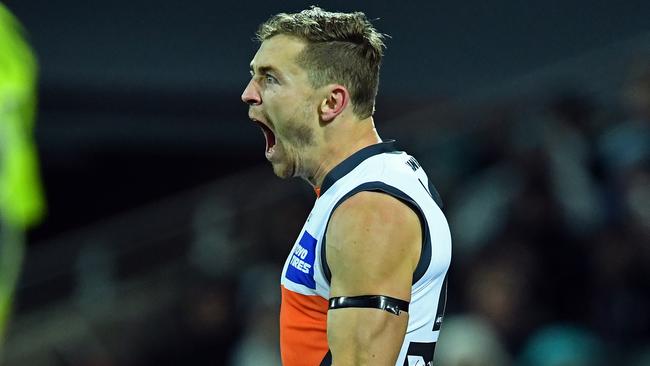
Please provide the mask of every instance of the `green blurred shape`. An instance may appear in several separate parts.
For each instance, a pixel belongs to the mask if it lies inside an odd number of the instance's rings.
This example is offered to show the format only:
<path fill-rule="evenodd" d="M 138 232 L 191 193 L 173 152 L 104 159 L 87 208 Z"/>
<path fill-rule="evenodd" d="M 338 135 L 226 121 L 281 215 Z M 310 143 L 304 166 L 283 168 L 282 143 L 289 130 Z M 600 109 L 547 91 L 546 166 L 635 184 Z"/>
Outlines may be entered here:
<path fill-rule="evenodd" d="M 35 145 L 33 139 L 33 133 L 36 105 L 36 88 L 37 64 L 33 53 L 22 37 L 22 28 L 8 10 L 0 4 L 0 215 L 10 225 L 22 228 L 26 228 L 37 223 L 44 213 L 44 202 L 38 172 L 38 165 Z"/>
<path fill-rule="evenodd" d="M 6 7 L 0 3 L 0 356 L 5 331 L 9 318 L 14 291 L 20 272 L 24 251 L 24 230 L 38 223 L 44 214 L 45 206 L 39 176 L 38 162 L 33 134 L 36 106 L 36 93 L 37 63 L 33 53 L 23 36 L 23 30 L 19 23 Z"/>

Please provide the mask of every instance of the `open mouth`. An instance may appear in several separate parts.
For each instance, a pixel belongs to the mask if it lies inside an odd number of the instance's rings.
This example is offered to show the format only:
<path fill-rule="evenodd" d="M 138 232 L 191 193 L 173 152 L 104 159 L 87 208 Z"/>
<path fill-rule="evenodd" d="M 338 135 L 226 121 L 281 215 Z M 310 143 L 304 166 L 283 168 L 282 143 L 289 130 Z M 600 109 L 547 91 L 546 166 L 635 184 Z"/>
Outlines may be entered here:
<path fill-rule="evenodd" d="M 261 122 L 256 120 L 252 120 L 259 125 L 265 137 L 266 143 L 266 153 L 272 152 L 271 151 L 274 146 L 275 146 L 276 142 L 275 134 L 273 132 L 268 126 Z"/>

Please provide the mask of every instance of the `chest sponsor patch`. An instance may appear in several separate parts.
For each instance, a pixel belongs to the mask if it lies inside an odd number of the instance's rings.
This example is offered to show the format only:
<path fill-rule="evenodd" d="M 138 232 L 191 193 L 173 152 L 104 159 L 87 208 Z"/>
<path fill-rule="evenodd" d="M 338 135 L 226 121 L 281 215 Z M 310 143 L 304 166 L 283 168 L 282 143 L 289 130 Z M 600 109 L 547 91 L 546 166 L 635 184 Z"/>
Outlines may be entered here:
<path fill-rule="evenodd" d="M 305 231 L 299 241 L 295 246 L 290 258 L 285 277 L 295 283 L 300 284 L 312 289 L 316 288 L 314 277 L 314 271 L 315 253 L 317 240 L 306 231 Z"/>

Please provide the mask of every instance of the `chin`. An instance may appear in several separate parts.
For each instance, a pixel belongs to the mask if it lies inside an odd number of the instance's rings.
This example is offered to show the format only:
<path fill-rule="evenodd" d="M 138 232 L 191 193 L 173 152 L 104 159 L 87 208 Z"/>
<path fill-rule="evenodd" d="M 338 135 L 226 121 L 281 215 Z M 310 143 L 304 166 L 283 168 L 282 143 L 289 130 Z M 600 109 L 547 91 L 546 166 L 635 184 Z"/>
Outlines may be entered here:
<path fill-rule="evenodd" d="M 294 175 L 294 169 L 290 166 L 286 164 L 280 163 L 276 163 L 278 164 L 273 164 L 273 170 L 276 176 L 280 178 L 285 179 L 292 178 Z"/>

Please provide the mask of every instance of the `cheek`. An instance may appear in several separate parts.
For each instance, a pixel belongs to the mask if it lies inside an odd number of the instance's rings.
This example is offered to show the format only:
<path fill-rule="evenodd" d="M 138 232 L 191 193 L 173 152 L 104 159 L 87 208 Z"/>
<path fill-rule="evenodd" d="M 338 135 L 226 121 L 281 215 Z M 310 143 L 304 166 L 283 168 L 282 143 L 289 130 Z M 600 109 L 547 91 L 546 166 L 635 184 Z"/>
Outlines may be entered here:
<path fill-rule="evenodd" d="M 298 147 L 302 147 L 311 146 L 314 141 L 314 132 L 312 128 L 308 124 L 304 123 L 297 123 L 286 131 L 286 136 L 288 140 Z"/>
<path fill-rule="evenodd" d="M 263 109 L 266 116 L 270 119 L 272 123 L 276 123 L 281 124 L 282 121 L 286 120 L 287 112 L 289 112 L 291 108 L 291 100 L 283 97 L 274 92 L 270 92 L 266 91 L 264 95 L 263 104 Z M 279 128 L 276 124 L 274 127 Z"/>

